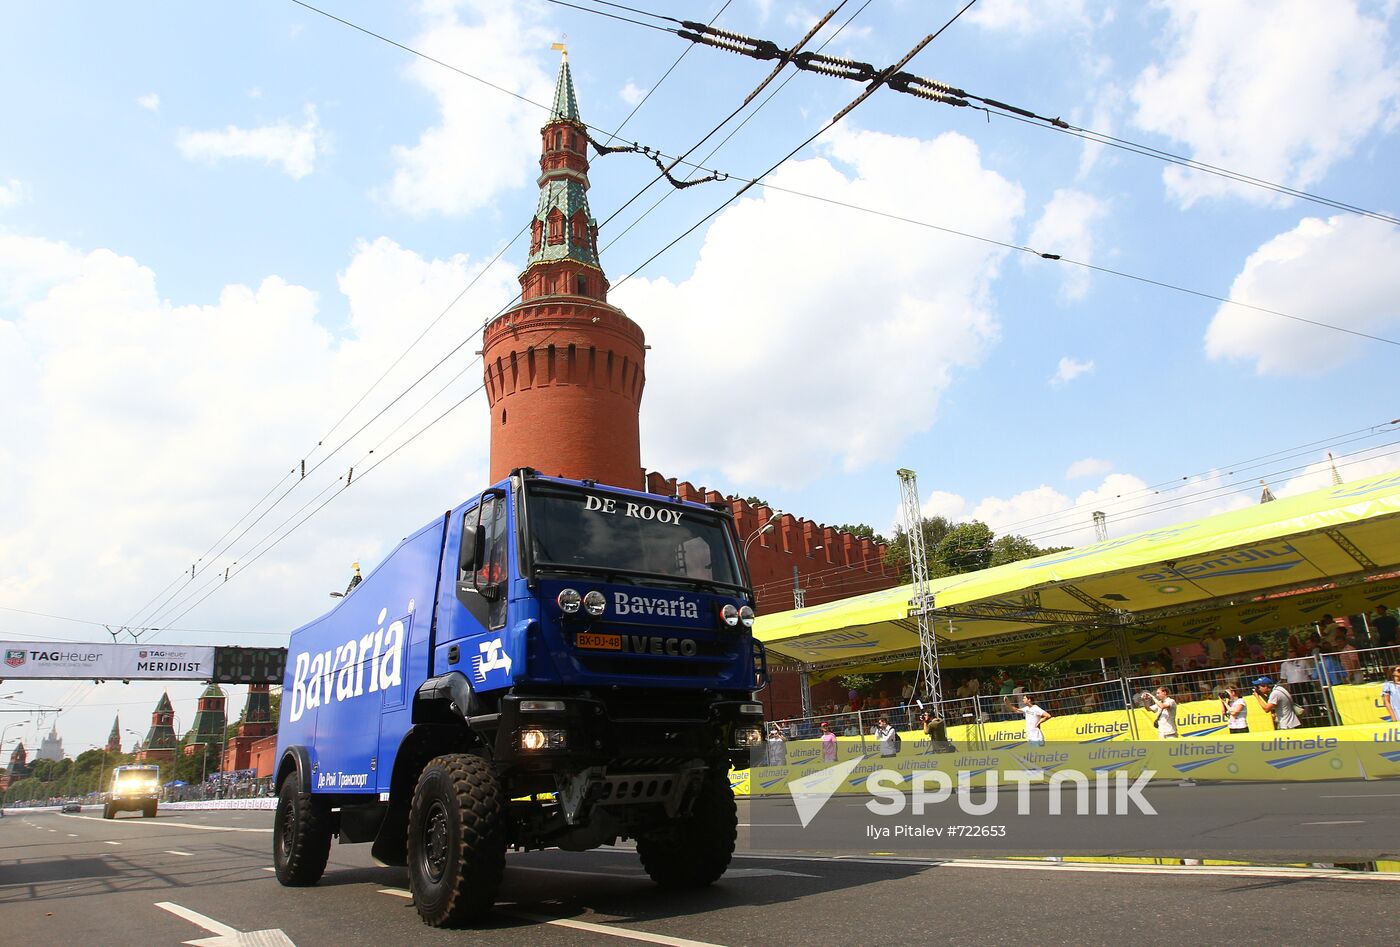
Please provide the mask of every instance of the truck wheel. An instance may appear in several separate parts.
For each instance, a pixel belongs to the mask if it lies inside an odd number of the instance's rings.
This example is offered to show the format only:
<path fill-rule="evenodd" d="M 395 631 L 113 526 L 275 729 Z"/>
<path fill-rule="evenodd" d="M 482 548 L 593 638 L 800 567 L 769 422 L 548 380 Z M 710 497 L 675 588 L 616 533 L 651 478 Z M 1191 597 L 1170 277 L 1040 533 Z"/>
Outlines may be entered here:
<path fill-rule="evenodd" d="M 668 888 L 695 888 L 711 884 L 723 875 L 732 857 L 737 837 L 737 811 L 732 788 L 725 772 L 712 770 L 705 778 L 691 815 L 685 819 L 672 822 L 657 830 L 638 837 L 636 845 L 643 867 L 654 882 Z"/>
<path fill-rule="evenodd" d="M 105 804 L 103 810 L 103 819 L 113 819 L 115 814 L 111 804 Z"/>
<path fill-rule="evenodd" d="M 143 818 L 154 818 L 157 811 L 157 803 L 150 803 L 143 806 L 142 815 L 143 813 Z"/>
<path fill-rule="evenodd" d="M 448 754 L 433 759 L 420 774 L 411 803 L 407 839 L 407 856 L 410 886 L 417 911 L 425 923 L 437 927 L 457 925 L 485 914 L 493 906 L 504 869 L 506 841 L 504 793 L 491 766 L 479 757 L 467 754 Z"/>
<path fill-rule="evenodd" d="M 305 886 L 315 884 L 323 874 L 328 859 L 331 840 L 331 813 L 324 801 L 302 791 L 300 777 L 294 773 L 287 777 L 280 788 L 273 830 L 273 849 L 276 877 L 283 886 Z"/>

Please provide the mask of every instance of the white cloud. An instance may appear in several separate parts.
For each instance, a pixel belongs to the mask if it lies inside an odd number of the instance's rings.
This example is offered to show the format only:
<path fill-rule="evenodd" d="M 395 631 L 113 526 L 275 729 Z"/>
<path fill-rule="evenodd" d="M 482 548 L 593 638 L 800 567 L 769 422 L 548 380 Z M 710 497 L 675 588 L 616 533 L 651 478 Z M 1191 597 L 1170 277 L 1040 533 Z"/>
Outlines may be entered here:
<path fill-rule="evenodd" d="M 378 193 L 390 203 L 411 214 L 463 215 L 490 204 L 500 192 L 533 184 L 540 144 L 539 131 L 546 114 L 543 110 L 430 62 L 415 59 L 407 68 L 408 76 L 435 97 L 439 111 L 437 123 L 423 132 L 414 146 L 394 146 L 393 159 L 396 169 L 390 182 Z M 462 23 L 453 5 L 437 5 L 425 12 L 430 24 L 411 44 L 430 56 L 462 67 L 524 97 L 547 106 L 553 98 L 553 75 L 542 66 L 542 58 L 522 50 L 547 50 L 554 35 L 542 28 L 540 12 L 534 4 L 499 4 L 483 0 L 468 2 L 474 23 Z"/>
<path fill-rule="evenodd" d="M 136 99 L 136 103 L 143 109 L 153 112 L 158 112 L 160 105 L 160 96 L 156 93 L 152 92 L 141 96 Z"/>
<path fill-rule="evenodd" d="M 1168 15 L 1169 44 L 1164 61 L 1145 68 L 1133 91 L 1138 126 L 1186 145 L 1193 159 L 1303 189 L 1313 184 L 1378 125 L 1395 123 L 1400 102 L 1400 68 L 1387 52 L 1387 23 L 1361 14 L 1354 0 L 1243 0 L 1224 4 L 1213 0 L 1159 0 Z M 1286 199 L 1269 191 L 1171 165 L 1162 173 L 1170 194 L 1186 206 L 1203 197 L 1231 194 L 1262 203 L 1281 203 Z"/>
<path fill-rule="evenodd" d="M 23 184 L 17 180 L 12 178 L 0 183 L 0 207 L 15 206 L 26 198 L 26 190 Z"/>
<path fill-rule="evenodd" d="M 327 300 L 271 274 L 253 286 L 229 285 L 208 301 L 178 302 L 162 297 L 155 272 L 109 249 L 81 250 L 37 237 L 0 236 L 0 452 L 6 487 L 0 494 L 0 542 L 8 561 L 0 575 L 0 605 L 122 623 L 207 549 L 210 543 L 297 461 L 473 275 L 479 264 L 460 256 L 435 261 L 383 239 L 358 246 L 340 278 L 340 294 Z M 235 559 L 246 563 L 254 541 L 356 465 L 356 485 L 176 627 L 286 631 L 324 610 L 328 589 L 343 588 L 352 559 L 372 566 L 400 537 L 481 487 L 486 475 L 487 422 L 484 401 L 471 401 L 363 481 L 366 450 L 382 455 L 481 382 L 469 347 L 315 473 L 196 584 L 218 575 Z M 355 429 L 514 293 L 514 268 L 503 264 L 488 274 L 311 461 Z M 105 739 L 114 711 L 81 708 L 65 712 L 59 731 L 70 741 Z M 73 639 L 82 626 L 20 624 L 9 617 L 12 638 L 33 633 Z M 397 435 L 389 433 L 462 368 L 467 372 Z M 336 337 L 321 324 L 322 306 L 349 312 L 348 331 Z M 142 728 L 158 690 L 143 707 L 122 710 L 124 724 Z M 214 638 L 171 632 L 155 640 L 213 643 Z M 275 644 L 277 639 L 228 639 L 220 643 Z"/>
<path fill-rule="evenodd" d="M 979 244 L 890 226 L 887 221 L 768 189 L 729 208 L 710 225 L 693 272 L 678 285 L 664 279 L 631 279 L 612 296 L 649 334 L 648 375 L 666 383 L 649 387 L 641 409 L 647 464 L 657 469 L 695 472 L 717 467 L 734 487 L 780 478 L 790 486 L 835 463 L 852 470 L 887 459 L 912 433 L 932 426 L 940 397 L 960 371 L 974 367 L 1000 335 L 989 290 L 1005 252 Z M 1024 207 L 1020 188 L 982 166 L 976 144 L 951 132 L 930 141 L 837 129 L 825 147 L 825 157 L 786 163 L 771 180 L 779 186 L 912 216 L 936 216 L 951 226 L 1007 239 Z M 744 339 L 741 346 L 721 346 L 695 371 L 699 339 Z M 917 189 L 907 188 L 908 168 L 938 167 L 941 172 Z"/>
<path fill-rule="evenodd" d="M 1059 360 L 1056 373 L 1051 378 L 1049 383 L 1053 386 L 1061 386 L 1067 384 L 1082 375 L 1094 371 L 1095 364 L 1093 360 L 1079 360 L 1066 356 Z"/>
<path fill-rule="evenodd" d="M 1106 474 L 1113 469 L 1113 462 L 1091 457 L 1075 461 L 1067 468 L 1064 477 L 1070 480 Z"/>
<path fill-rule="evenodd" d="M 1032 229 L 1028 239 L 1029 246 L 1038 251 L 1052 253 L 1083 263 L 1093 263 L 1095 241 L 1093 226 L 1108 215 L 1108 208 L 1104 203 L 1091 195 L 1078 190 L 1063 188 L 1056 190 Z M 1062 263 L 1059 268 L 1062 278 L 1060 294 L 1062 300 L 1069 302 L 1081 300 L 1087 295 L 1091 272 L 1083 267 Z M 1038 261 L 1023 256 L 1024 265 L 1036 265 Z"/>
<path fill-rule="evenodd" d="M 1385 223 L 1349 215 L 1338 215 L 1329 219 L 1305 218 L 1292 230 L 1275 236 L 1250 255 L 1230 288 L 1229 297 L 1248 304 L 1330 323 L 1372 335 L 1393 336 L 1400 325 L 1400 233 Z M 1362 351 L 1381 343 L 1228 304 L 1219 307 L 1205 335 L 1206 353 L 1213 359 L 1253 359 L 1260 374 L 1317 374 L 1339 366 Z"/>
<path fill-rule="evenodd" d="M 648 90 L 637 86 L 630 78 L 619 92 L 619 96 L 626 104 L 635 106 L 642 101 Z"/>
<path fill-rule="evenodd" d="M 298 180 L 314 172 L 317 158 L 327 150 L 327 138 L 320 129 L 314 105 L 308 104 L 304 107 L 302 124 L 296 124 L 287 119 L 268 125 L 246 129 L 230 125 L 221 130 L 192 131 L 183 129 L 177 137 L 177 147 L 186 158 L 214 164 L 223 159 L 244 158 L 259 160 L 271 166 L 278 166 L 285 173 Z"/>

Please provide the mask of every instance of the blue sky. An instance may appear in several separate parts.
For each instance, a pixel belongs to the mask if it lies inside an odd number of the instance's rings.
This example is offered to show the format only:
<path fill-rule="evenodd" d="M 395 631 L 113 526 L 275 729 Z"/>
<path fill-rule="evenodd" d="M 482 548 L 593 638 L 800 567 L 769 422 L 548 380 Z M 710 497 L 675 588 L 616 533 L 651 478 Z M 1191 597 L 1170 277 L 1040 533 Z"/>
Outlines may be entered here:
<path fill-rule="evenodd" d="M 258 553 L 252 543 L 378 446 L 379 456 L 480 381 L 472 345 L 330 461 L 164 610 L 140 611 L 303 456 L 318 460 L 315 442 L 529 219 L 541 110 L 284 0 L 241 5 L 8 5 L 0 48 L 0 129 L 0 471 L 0 606 L 79 619 L 260 634 L 183 634 L 184 640 L 267 643 L 319 611 L 356 557 L 371 565 L 404 533 L 483 484 L 487 411 L 478 395 L 197 606 L 204 580 Z M 835 199 L 1386 337 L 1400 339 L 1400 238 L 1394 225 L 1168 166 L 1024 123 L 881 91 L 775 173 L 776 191 L 756 188 L 628 281 L 621 278 L 819 128 L 861 90 L 856 84 L 799 73 L 705 164 L 734 178 L 674 193 L 602 254 L 615 294 L 652 343 L 642 417 L 646 465 L 727 492 L 758 495 L 822 522 L 894 523 L 897 466 L 917 469 L 928 512 L 981 517 L 1055 543 L 1086 541 L 1091 509 L 1109 507 L 1111 532 L 1122 533 L 1253 501 L 1261 475 L 1280 493 L 1322 485 L 1330 448 L 1348 479 L 1394 467 L 1394 429 L 1363 430 L 1397 417 L 1398 348 L 792 195 L 792 190 Z M 910 64 L 909 71 L 1075 124 L 1386 214 L 1396 214 L 1400 80 L 1395 2 L 979 2 Z M 687 44 L 675 36 L 544 2 L 388 4 L 327 0 L 324 9 L 534 99 L 547 101 L 559 58 L 548 46 L 566 37 L 581 108 L 591 126 L 615 130 L 644 90 L 655 90 L 620 136 L 676 155 L 725 118 L 771 66 L 698 46 L 657 86 Z M 525 252 L 516 242 L 347 421 L 337 442 L 510 299 Z M 825 51 L 884 66 L 950 18 L 959 3 L 850 0 L 831 23 L 850 21 Z M 26 685 L 24 698 L 73 706 L 59 724 L 71 747 L 104 739 L 114 708 L 144 718 L 158 689 Z M 655 12 L 701 20 L 790 45 L 819 12 L 800 3 L 654 3 Z M 601 222 L 654 176 L 645 158 L 617 155 L 594 159 L 590 205 Z M 85 638 L 100 627 L 0 611 L 0 638 Z M 604 246 L 665 192 L 656 186 L 601 231 Z M 1308 449 L 1232 475 L 1239 461 L 1302 445 Z M 1186 475 L 1181 491 L 1157 496 L 1143 487 Z"/>

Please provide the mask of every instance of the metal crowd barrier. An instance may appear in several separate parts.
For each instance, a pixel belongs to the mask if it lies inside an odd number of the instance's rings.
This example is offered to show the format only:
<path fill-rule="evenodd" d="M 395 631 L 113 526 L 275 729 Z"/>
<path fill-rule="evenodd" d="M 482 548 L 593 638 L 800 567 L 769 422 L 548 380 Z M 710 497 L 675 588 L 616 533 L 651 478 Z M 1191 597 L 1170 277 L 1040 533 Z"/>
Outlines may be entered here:
<path fill-rule="evenodd" d="M 1151 675 L 1118 676 L 1077 685 L 1032 691 L 1017 691 L 944 700 L 940 717 L 947 727 L 965 726 L 967 749 L 981 749 L 989 744 L 987 733 L 992 726 L 1018 721 L 1022 692 L 1055 717 L 1111 711 L 1123 712 L 1135 737 L 1142 737 L 1133 710 L 1141 706 L 1140 695 L 1164 685 L 1178 702 L 1218 699 L 1229 685 L 1238 687 L 1243 695 L 1252 692 L 1252 681 L 1264 675 L 1276 681 L 1282 679 L 1284 658 L 1244 664 Z M 1372 683 L 1390 680 L 1391 669 L 1400 664 L 1400 645 L 1356 650 L 1354 658 L 1344 661 L 1340 653 L 1308 655 L 1288 670 L 1295 679 L 1287 682 L 1305 726 L 1337 725 L 1343 722 L 1331 688 L 1335 685 Z M 788 752 L 781 743 L 820 739 L 823 721 L 839 737 L 860 737 L 862 752 L 873 752 L 873 732 L 879 718 L 885 717 L 904 734 L 921 730 L 920 715 L 932 707 L 915 702 L 892 707 L 823 714 L 772 721 L 786 740 L 770 742 L 769 753 L 775 763 Z"/>

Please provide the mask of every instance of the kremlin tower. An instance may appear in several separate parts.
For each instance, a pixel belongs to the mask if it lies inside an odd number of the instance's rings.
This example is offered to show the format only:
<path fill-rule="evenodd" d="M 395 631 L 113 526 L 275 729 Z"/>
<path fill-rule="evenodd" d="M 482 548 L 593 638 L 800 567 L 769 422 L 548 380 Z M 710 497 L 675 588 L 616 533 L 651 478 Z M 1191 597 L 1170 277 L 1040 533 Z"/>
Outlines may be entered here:
<path fill-rule="evenodd" d="M 114 723 L 104 750 L 109 753 L 121 753 L 121 741 L 119 715 L 114 716 Z"/>
<path fill-rule="evenodd" d="M 152 723 L 146 737 L 136 755 L 136 761 L 144 762 L 168 763 L 174 760 L 177 743 L 177 739 L 173 725 L 174 714 L 173 707 L 167 693 L 163 693 L 152 714 Z"/>
<path fill-rule="evenodd" d="M 529 466 L 544 473 L 644 490 L 638 419 L 644 380 L 645 341 L 642 329 L 623 312 L 607 303 L 608 282 L 597 257 L 597 225 L 588 208 L 588 139 L 579 112 L 566 52 L 560 68 L 550 115 L 542 130 L 538 206 L 531 224 L 531 243 L 527 266 L 520 276 L 521 302 L 486 326 L 484 336 L 485 383 L 491 414 L 491 481 L 499 481 L 515 468 Z"/>

